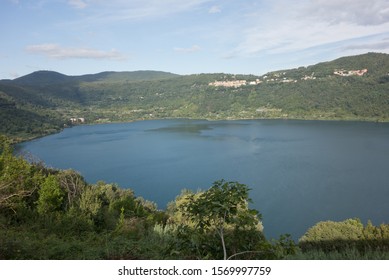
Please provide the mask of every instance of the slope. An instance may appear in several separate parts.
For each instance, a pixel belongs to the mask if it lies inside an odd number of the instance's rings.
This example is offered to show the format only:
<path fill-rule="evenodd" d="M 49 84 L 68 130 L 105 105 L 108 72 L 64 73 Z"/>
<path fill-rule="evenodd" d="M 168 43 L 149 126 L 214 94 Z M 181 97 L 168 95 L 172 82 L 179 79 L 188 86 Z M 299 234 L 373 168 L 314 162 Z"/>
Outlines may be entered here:
<path fill-rule="evenodd" d="M 80 76 L 67 76 L 56 72 L 46 71 L 38 71 L 17 79 L 0 81 L 1 100 L 4 108 L 1 108 L 4 119 L 11 119 L 16 116 L 15 110 L 3 109 L 11 104 L 16 109 L 32 113 L 31 120 L 38 121 L 32 126 L 45 125 L 51 122 L 51 118 L 62 119 L 62 124 L 70 125 L 69 118 L 84 118 L 88 123 L 164 118 L 240 119 L 245 118 L 333 119 L 348 120 L 389 121 L 389 54 L 369 53 L 361 55 L 340 58 L 333 61 L 320 63 L 311 66 L 271 72 L 261 76 L 225 74 L 224 73 L 187 75 L 183 76 L 160 71 L 105 72 Z"/>

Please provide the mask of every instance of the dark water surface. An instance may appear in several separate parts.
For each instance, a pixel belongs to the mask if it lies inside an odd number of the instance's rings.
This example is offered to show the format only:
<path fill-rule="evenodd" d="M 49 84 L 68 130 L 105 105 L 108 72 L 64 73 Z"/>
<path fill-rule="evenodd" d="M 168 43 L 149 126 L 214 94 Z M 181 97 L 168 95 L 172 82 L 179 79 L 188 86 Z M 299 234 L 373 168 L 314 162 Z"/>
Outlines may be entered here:
<path fill-rule="evenodd" d="M 36 156 L 52 167 L 79 170 L 90 184 L 100 180 L 117 183 L 123 187 L 133 188 L 136 195 L 156 202 L 162 209 L 179 194 L 182 189 L 207 189 L 215 181 L 221 179 L 243 183 L 252 188 L 250 196 L 253 200 L 253 207 L 262 212 L 265 234 L 269 237 L 277 237 L 281 234 L 290 233 L 296 240 L 311 226 L 322 220 L 341 220 L 358 216 L 364 223 L 370 218 L 375 225 L 389 221 L 389 124 L 354 122 L 287 121 L 279 120 L 220 121 L 174 120 L 156 120 L 130 123 L 82 126 L 66 129 L 60 133 L 22 144 L 19 148 Z"/>

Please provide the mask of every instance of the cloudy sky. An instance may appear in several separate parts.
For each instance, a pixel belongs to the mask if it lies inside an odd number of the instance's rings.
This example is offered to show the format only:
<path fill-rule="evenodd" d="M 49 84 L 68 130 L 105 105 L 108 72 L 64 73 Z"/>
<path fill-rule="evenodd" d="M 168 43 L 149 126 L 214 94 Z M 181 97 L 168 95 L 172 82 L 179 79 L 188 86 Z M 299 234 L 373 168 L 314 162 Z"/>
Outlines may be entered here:
<path fill-rule="evenodd" d="M 334 59 L 342 56 L 371 52 L 389 53 L 389 0 L 217 0 L 0 0 L 0 79 L 13 78 L 39 70 L 53 70 L 69 75 L 75 75 L 108 71 L 159 70 L 182 74 L 223 72 L 227 73 L 262 74 L 272 70 L 292 68 Z"/>

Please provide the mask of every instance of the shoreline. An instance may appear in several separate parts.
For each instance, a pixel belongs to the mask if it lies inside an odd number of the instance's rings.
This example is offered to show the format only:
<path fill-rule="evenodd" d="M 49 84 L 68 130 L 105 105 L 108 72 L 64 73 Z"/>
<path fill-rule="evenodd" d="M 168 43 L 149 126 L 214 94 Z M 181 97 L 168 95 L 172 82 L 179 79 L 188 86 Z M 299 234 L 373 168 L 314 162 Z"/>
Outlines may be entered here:
<path fill-rule="evenodd" d="M 8 137 L 11 141 L 11 145 L 17 145 L 22 143 L 31 141 L 42 138 L 47 136 L 56 134 L 60 133 L 65 129 L 79 126 L 100 125 L 127 123 L 130 123 L 144 121 L 169 120 L 188 120 L 223 121 L 234 121 L 257 120 L 271 120 L 294 121 L 312 121 L 323 122 L 327 121 L 332 122 L 344 122 L 379 123 L 389 123 L 389 120 L 382 120 L 366 118 L 362 119 L 362 118 L 317 118 L 291 117 L 284 118 L 286 117 L 260 118 L 207 118 L 181 117 L 168 117 L 164 118 L 145 118 L 122 121 L 93 122 L 81 124 L 72 125 L 70 126 L 68 125 L 46 134 L 28 137 L 29 138 L 23 138 L 19 136 L 15 137 L 9 136 Z"/>

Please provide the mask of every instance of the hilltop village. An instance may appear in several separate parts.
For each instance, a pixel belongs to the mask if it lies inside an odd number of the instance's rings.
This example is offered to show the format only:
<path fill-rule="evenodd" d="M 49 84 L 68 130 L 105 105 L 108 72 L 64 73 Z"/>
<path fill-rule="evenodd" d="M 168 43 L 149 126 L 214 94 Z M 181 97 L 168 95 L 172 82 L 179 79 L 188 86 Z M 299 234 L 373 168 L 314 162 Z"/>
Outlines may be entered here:
<path fill-rule="evenodd" d="M 241 80 L 232 80 L 216 81 L 209 83 L 209 86 L 220 87 L 232 87 L 237 88 L 242 86 L 251 85 L 258 85 L 265 82 L 267 83 L 271 82 L 276 83 L 297 83 L 298 79 L 286 77 L 287 72 L 283 72 L 281 73 L 272 73 L 261 77 L 253 81 Z M 345 77 L 352 76 L 361 76 L 365 75 L 368 71 L 368 69 L 354 70 L 346 70 L 342 69 L 340 70 L 334 70 L 333 75 Z M 305 75 L 299 79 L 305 81 L 310 80 L 314 80 L 317 78 L 314 72 L 310 75 Z"/>

